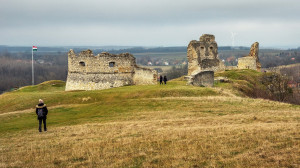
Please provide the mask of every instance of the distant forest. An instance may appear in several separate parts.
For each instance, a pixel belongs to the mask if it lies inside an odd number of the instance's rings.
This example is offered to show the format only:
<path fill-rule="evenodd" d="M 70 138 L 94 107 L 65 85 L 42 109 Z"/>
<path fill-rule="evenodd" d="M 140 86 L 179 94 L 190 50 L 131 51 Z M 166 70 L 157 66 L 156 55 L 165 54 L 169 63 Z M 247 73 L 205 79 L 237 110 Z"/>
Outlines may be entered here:
<path fill-rule="evenodd" d="M 31 52 L 22 52 L 14 53 L 2 52 L 0 55 L 0 93 L 24 86 L 32 84 L 32 69 L 31 56 Z M 51 54 L 36 54 L 34 64 L 35 84 L 41 83 L 45 81 L 52 80 L 66 80 L 67 72 L 67 58 L 66 53 L 53 53 Z"/>
<path fill-rule="evenodd" d="M 187 47 L 157 47 L 153 48 L 137 47 L 130 48 L 122 47 L 106 47 L 38 47 L 38 51 L 34 53 L 34 60 L 35 84 L 37 84 L 49 80 L 66 80 L 67 74 L 67 53 L 70 48 L 74 49 L 76 53 L 88 49 L 92 49 L 95 55 L 102 52 L 108 52 L 116 54 L 126 52 L 132 53 L 136 57 L 137 63 L 144 66 L 148 66 L 150 62 L 152 66 L 173 66 L 163 74 L 169 75 L 169 79 L 184 75 L 187 71 L 187 62 L 186 53 Z M 22 47 L 0 46 L 0 93 L 31 84 L 31 47 Z M 286 50 L 270 49 L 261 49 L 259 55 L 260 60 L 263 68 L 275 67 L 281 65 L 286 65 L 300 63 L 300 48 L 295 49 Z M 250 47 L 219 47 L 219 58 L 224 61 L 227 66 L 233 66 L 237 64 L 237 58 L 245 56 L 249 53 Z"/>

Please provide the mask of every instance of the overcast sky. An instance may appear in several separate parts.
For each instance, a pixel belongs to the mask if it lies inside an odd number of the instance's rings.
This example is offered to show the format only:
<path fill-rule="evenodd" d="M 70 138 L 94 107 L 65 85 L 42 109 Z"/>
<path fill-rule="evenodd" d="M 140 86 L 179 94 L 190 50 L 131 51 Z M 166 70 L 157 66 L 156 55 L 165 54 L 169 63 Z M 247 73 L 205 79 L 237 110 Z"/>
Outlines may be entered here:
<path fill-rule="evenodd" d="M 202 34 L 214 34 L 217 42 L 219 46 L 232 45 L 232 38 L 231 32 L 236 33 L 234 44 L 236 46 L 250 46 L 253 42 L 258 41 L 262 47 L 300 47 L 300 0 L 294 0 L 185 0 L 84 0 L 80 1 L 72 0 L 0 0 L 0 45 L 17 45 L 24 46 L 28 45 L 47 46 L 94 45 L 92 46 L 109 45 L 136 46 L 187 46 L 190 40 L 198 40 Z"/>

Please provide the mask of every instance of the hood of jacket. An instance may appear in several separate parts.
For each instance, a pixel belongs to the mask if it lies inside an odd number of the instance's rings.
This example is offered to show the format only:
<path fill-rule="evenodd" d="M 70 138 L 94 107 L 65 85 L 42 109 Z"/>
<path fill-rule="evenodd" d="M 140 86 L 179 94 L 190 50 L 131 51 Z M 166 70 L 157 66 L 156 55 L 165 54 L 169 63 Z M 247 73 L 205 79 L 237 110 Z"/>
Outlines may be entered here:
<path fill-rule="evenodd" d="M 36 105 L 36 108 L 41 108 L 46 107 L 46 104 L 42 103 L 38 103 L 40 104 Z"/>

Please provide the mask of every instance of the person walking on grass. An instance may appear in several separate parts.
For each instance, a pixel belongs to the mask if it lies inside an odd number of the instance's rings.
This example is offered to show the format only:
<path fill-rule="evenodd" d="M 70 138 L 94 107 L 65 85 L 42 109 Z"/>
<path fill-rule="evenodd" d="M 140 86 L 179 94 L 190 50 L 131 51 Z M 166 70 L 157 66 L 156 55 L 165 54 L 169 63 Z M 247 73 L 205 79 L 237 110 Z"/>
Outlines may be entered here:
<path fill-rule="evenodd" d="M 160 85 L 163 85 L 163 78 L 161 74 L 160 77 Z"/>
<path fill-rule="evenodd" d="M 39 99 L 39 103 L 40 104 L 36 105 L 36 110 L 37 118 L 39 121 L 39 132 L 42 132 L 42 127 L 41 129 L 42 123 L 42 121 L 44 125 L 44 129 L 45 133 L 47 131 L 46 122 L 48 111 L 48 110 L 42 99 Z"/>
<path fill-rule="evenodd" d="M 164 83 L 166 86 L 167 81 L 167 77 L 165 75 L 164 77 L 163 81 L 164 79 Z"/>

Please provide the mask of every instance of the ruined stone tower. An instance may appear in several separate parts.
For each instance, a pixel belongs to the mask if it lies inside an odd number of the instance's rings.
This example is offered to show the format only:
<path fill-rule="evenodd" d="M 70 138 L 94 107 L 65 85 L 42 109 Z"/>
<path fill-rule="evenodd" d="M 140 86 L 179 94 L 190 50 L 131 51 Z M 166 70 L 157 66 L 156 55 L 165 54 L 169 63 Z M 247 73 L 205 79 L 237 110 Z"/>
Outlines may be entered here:
<path fill-rule="evenodd" d="M 215 40 L 215 36 L 213 35 L 208 34 L 204 34 L 200 37 L 200 41 L 192 40 L 189 44 L 187 49 L 188 67 L 188 75 L 192 75 L 200 72 L 201 71 L 208 71 L 206 70 L 213 71 L 221 71 L 225 70 L 225 67 L 223 62 L 218 59 L 218 46 Z"/>
<path fill-rule="evenodd" d="M 237 68 L 240 69 L 251 69 L 255 70 L 260 71 L 261 67 L 261 64 L 260 64 L 258 55 L 259 51 L 259 44 L 260 43 L 256 42 L 252 44 L 251 47 L 249 54 L 249 55 L 238 59 L 238 63 Z"/>
<path fill-rule="evenodd" d="M 187 48 L 188 68 L 188 76 L 184 77 L 188 80 L 187 85 L 204 86 L 213 86 L 214 78 L 214 72 L 219 71 L 223 71 L 225 70 L 225 66 L 223 62 L 218 59 L 218 46 L 215 40 L 215 36 L 210 34 L 204 34 L 200 37 L 199 41 L 193 40 L 190 42 Z"/>
<path fill-rule="evenodd" d="M 71 90 L 98 90 L 129 85 L 136 85 L 157 84 L 157 75 L 156 71 L 147 68 L 143 68 L 136 65 L 135 57 L 128 53 L 124 53 L 117 55 L 112 54 L 105 52 L 94 56 L 92 50 L 81 51 L 77 56 L 71 48 L 68 54 L 68 75 L 66 85 L 66 91 Z"/>

